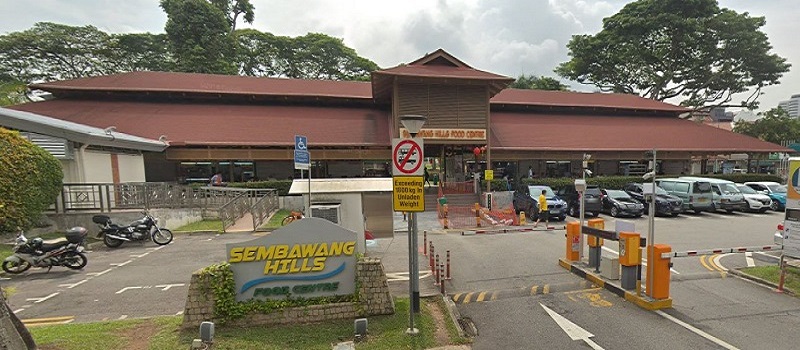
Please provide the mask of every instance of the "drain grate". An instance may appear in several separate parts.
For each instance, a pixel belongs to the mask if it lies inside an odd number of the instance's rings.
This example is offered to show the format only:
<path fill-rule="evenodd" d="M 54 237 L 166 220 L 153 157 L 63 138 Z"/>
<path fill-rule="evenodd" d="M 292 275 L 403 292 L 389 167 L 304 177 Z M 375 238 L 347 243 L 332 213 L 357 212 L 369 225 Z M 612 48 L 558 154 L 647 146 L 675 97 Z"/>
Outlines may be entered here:
<path fill-rule="evenodd" d="M 473 321 L 468 317 L 463 317 L 458 320 L 458 321 L 462 329 L 463 329 L 467 336 L 471 337 L 475 337 L 478 336 L 478 331 Z"/>

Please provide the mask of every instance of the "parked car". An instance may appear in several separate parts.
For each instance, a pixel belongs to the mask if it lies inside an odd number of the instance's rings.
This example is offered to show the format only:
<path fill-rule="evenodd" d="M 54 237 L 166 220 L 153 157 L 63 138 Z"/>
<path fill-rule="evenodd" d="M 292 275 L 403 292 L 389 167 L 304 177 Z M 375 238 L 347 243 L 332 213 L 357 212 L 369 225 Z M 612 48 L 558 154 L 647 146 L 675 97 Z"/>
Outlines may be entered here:
<path fill-rule="evenodd" d="M 580 216 L 580 196 L 576 189 L 574 184 L 570 184 L 559 189 L 556 193 L 559 197 L 566 201 L 569 215 L 575 217 Z M 602 210 L 601 193 L 599 187 L 595 185 L 588 185 L 585 194 L 585 215 L 596 217 Z"/>
<path fill-rule="evenodd" d="M 701 181 L 705 181 L 711 184 L 713 205 L 712 212 L 719 210 L 723 210 L 731 214 L 734 211 L 743 211 L 747 209 L 747 204 L 741 192 L 732 181 L 714 178 L 694 177 L 680 177 L 683 179 L 689 179 Z"/>
<path fill-rule="evenodd" d="M 656 185 L 656 210 L 655 215 L 672 216 L 677 216 L 683 212 L 683 200 L 676 196 L 671 195 L 666 191 Z M 645 213 L 649 213 L 649 208 L 650 202 L 645 199 L 643 188 L 643 184 L 637 183 L 628 183 L 623 186 L 623 190 L 628 193 L 632 197 L 644 205 Z"/>
<path fill-rule="evenodd" d="M 786 195 L 787 191 L 785 186 L 775 182 L 745 182 L 744 184 L 770 197 L 772 201 L 770 208 L 775 211 L 781 211 L 785 210 L 786 204 Z"/>
<path fill-rule="evenodd" d="M 614 217 L 622 216 L 641 217 L 644 211 L 644 205 L 637 200 L 631 197 L 626 191 L 620 190 L 612 190 L 602 189 L 601 192 L 602 212 L 607 213 Z"/>
<path fill-rule="evenodd" d="M 560 221 L 566 220 L 566 211 L 567 203 L 557 196 L 549 186 L 537 185 L 519 185 L 514 192 L 513 197 L 513 205 L 517 213 L 524 211 L 529 218 L 535 220 L 538 216 L 538 198 L 544 189 L 546 191 L 545 195 L 547 199 L 549 217 L 556 218 Z"/>
<path fill-rule="evenodd" d="M 713 198 L 711 186 L 710 182 L 697 180 L 674 178 L 656 179 L 656 185 L 662 188 L 670 194 L 679 197 L 683 202 L 684 211 L 693 211 L 698 214 L 703 211 L 712 211 L 713 207 Z"/>
<path fill-rule="evenodd" d="M 766 195 L 758 192 L 749 186 L 742 184 L 737 183 L 736 186 L 742 193 L 744 197 L 747 204 L 747 210 L 751 212 L 756 212 L 763 213 L 770 209 L 770 207 L 772 204 L 772 200 Z"/>

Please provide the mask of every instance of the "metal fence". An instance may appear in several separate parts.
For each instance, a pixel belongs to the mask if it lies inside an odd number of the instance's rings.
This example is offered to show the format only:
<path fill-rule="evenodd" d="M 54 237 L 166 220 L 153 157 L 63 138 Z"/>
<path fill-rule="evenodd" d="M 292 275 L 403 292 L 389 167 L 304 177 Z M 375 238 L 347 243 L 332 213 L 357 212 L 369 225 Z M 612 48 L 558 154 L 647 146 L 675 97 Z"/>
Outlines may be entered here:
<path fill-rule="evenodd" d="M 254 230 L 258 229 L 273 212 L 277 210 L 279 206 L 278 199 L 278 191 L 270 188 L 269 190 L 260 190 L 264 192 L 251 206 L 251 214 L 253 218 L 253 224 Z"/>

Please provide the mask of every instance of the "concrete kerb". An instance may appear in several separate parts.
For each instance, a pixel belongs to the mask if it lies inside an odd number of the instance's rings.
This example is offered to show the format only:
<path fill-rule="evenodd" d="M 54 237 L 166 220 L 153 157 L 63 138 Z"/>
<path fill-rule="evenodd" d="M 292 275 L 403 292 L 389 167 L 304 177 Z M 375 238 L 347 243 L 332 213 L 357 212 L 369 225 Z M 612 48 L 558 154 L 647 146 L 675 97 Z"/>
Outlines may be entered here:
<path fill-rule="evenodd" d="M 672 299 L 655 300 L 646 296 L 640 296 L 635 293 L 622 289 L 621 286 L 608 282 L 602 277 L 594 274 L 576 263 L 563 259 L 559 259 L 559 265 L 573 273 L 585 279 L 590 281 L 596 285 L 605 289 L 633 303 L 642 308 L 650 311 L 663 309 L 672 307 Z"/>
<path fill-rule="evenodd" d="M 772 289 L 777 290 L 779 286 L 775 283 L 769 281 L 749 274 L 743 272 L 738 269 L 731 269 L 727 272 L 738 277 L 752 281 L 763 285 Z M 799 296 L 791 290 L 785 289 L 781 292 L 793 296 Z"/>
<path fill-rule="evenodd" d="M 440 295 L 446 306 L 448 310 L 448 313 L 452 321 L 455 326 L 458 333 L 459 337 L 466 337 L 466 334 L 459 321 L 461 318 L 460 312 L 458 310 L 454 301 L 447 295 Z"/>

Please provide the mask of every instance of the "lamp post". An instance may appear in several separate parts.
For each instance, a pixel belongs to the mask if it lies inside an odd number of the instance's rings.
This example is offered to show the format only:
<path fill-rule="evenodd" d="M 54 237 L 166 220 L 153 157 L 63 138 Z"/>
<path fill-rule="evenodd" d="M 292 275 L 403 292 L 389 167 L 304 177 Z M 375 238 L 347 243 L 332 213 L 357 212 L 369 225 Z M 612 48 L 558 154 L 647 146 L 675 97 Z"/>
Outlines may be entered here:
<path fill-rule="evenodd" d="M 416 212 L 411 212 L 409 216 L 408 226 L 409 246 L 409 287 L 410 301 L 409 324 L 408 334 L 416 334 L 420 331 L 414 327 L 414 313 L 418 313 L 420 310 L 419 276 L 417 243 L 418 225 Z M 413 139 L 420 132 L 427 119 L 424 115 L 401 115 L 400 120 Z M 424 163 L 424 154 L 420 154 L 419 160 Z"/>

